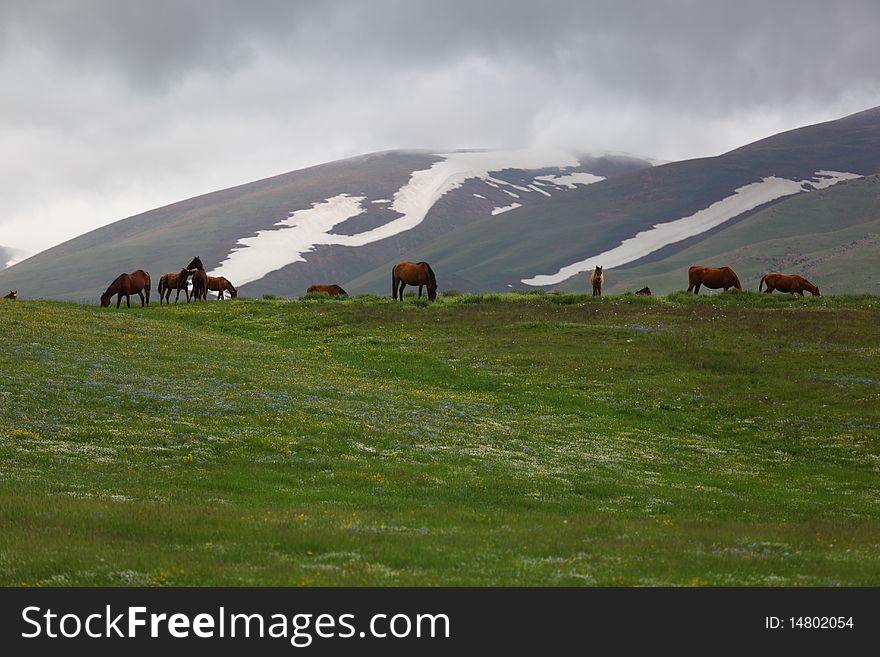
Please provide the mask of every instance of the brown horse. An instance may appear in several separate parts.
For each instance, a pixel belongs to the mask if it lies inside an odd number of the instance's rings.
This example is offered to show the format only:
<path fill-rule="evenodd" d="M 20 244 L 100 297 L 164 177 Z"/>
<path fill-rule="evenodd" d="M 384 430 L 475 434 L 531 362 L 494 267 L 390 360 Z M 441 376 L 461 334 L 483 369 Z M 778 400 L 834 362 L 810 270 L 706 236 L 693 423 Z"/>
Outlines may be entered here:
<path fill-rule="evenodd" d="M 170 304 L 170 295 L 173 290 L 177 291 L 175 302 L 178 303 L 180 291 L 185 292 L 187 302 L 190 302 L 190 294 L 187 285 L 187 279 L 191 273 L 188 269 L 183 269 L 179 272 L 166 272 L 160 279 L 158 286 L 158 291 L 160 295 L 160 305 L 162 305 L 163 299 Z"/>
<path fill-rule="evenodd" d="M 192 274 L 192 285 L 191 298 L 193 301 L 200 300 L 207 300 L 208 278 L 201 260 L 196 255 L 186 267 Z"/>
<path fill-rule="evenodd" d="M 186 269 L 191 270 L 203 270 L 205 269 L 199 257 L 196 255 L 186 267 Z"/>
<path fill-rule="evenodd" d="M 10 291 L 8 294 L 2 297 L 4 299 L 10 299 L 14 300 L 17 299 L 17 291 Z"/>
<path fill-rule="evenodd" d="M 392 268 L 392 293 L 395 300 L 403 300 L 403 290 L 407 284 L 419 287 L 418 298 L 421 298 L 423 286 L 427 286 L 427 292 L 429 300 L 436 300 L 437 286 L 435 275 L 428 263 L 424 262 L 415 263 L 403 260 Z"/>
<path fill-rule="evenodd" d="M 808 291 L 814 296 L 821 296 L 819 288 L 803 277 L 799 275 L 790 275 L 772 272 L 764 275 L 761 279 L 759 285 L 759 292 L 762 291 L 762 287 L 766 284 L 766 293 L 770 294 L 775 290 L 786 293 L 803 295 L 804 291 Z"/>
<path fill-rule="evenodd" d="M 208 277 L 205 271 L 202 269 L 200 270 L 196 270 L 192 275 L 192 282 L 191 299 L 194 301 L 203 300 L 207 300 L 208 281 Z"/>
<path fill-rule="evenodd" d="M 347 292 L 337 284 L 328 285 L 317 284 L 307 287 L 307 293 L 320 292 L 325 292 L 331 296 L 347 295 Z"/>
<path fill-rule="evenodd" d="M 637 291 L 634 293 L 635 295 L 648 296 L 652 296 L 652 292 L 648 286 L 646 286 L 641 289 Z"/>
<path fill-rule="evenodd" d="M 219 277 L 207 276 L 207 290 L 218 292 L 218 300 L 224 299 L 224 292 L 228 291 L 233 299 L 237 298 L 237 291 L 230 281 L 224 277 Z"/>
<path fill-rule="evenodd" d="M 596 266 L 591 275 L 592 295 L 595 296 L 601 296 L 604 282 L 603 266 Z"/>
<path fill-rule="evenodd" d="M 699 293 L 700 286 L 704 284 L 707 288 L 714 289 L 722 288 L 726 292 L 731 286 L 741 290 L 742 289 L 739 279 L 735 272 L 729 267 L 713 268 L 701 266 L 691 266 L 688 270 L 689 287 L 687 288 L 687 292 L 693 291 L 695 295 Z"/>
<path fill-rule="evenodd" d="M 125 273 L 119 275 L 107 289 L 100 299 L 101 307 L 109 307 L 112 295 L 117 294 L 117 310 L 120 306 L 122 295 L 126 295 L 127 307 L 130 307 L 130 294 L 137 294 L 141 301 L 142 307 L 149 304 L 151 281 L 149 273 L 140 269 L 129 274 Z"/>

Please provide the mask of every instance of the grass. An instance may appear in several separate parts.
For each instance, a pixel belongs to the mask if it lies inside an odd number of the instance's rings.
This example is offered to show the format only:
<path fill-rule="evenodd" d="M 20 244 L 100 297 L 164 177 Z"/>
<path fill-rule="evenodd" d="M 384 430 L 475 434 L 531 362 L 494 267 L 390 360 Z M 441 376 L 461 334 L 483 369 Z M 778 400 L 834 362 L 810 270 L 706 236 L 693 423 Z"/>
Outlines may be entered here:
<path fill-rule="evenodd" d="M 872 296 L 800 298 L 754 294 L 593 297 L 572 294 L 442 294 L 434 304 L 375 297 L 246 300 L 119 310 L 48 301 L 0 303 L 0 584 L 16 585 L 880 585 L 880 358 L 880 299 Z"/>

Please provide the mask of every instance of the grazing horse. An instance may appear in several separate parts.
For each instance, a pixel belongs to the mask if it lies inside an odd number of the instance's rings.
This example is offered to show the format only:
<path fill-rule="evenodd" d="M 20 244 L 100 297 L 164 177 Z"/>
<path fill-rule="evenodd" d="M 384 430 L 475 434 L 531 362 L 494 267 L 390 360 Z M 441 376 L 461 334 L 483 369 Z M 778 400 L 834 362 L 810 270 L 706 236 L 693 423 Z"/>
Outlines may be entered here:
<path fill-rule="evenodd" d="M 785 293 L 796 294 L 803 296 L 804 291 L 808 291 L 814 296 L 821 296 L 819 288 L 803 277 L 799 275 L 790 275 L 772 272 L 764 275 L 761 279 L 759 285 L 759 292 L 762 291 L 762 287 L 766 284 L 766 293 L 770 294 L 775 290 Z"/>
<path fill-rule="evenodd" d="M 634 293 L 635 295 L 648 296 L 652 296 L 652 292 L 648 286 L 645 286 L 645 287 L 639 290 Z"/>
<path fill-rule="evenodd" d="M 403 290 L 407 284 L 419 287 L 418 298 L 421 298 L 423 286 L 427 286 L 427 292 L 429 300 L 436 300 L 437 286 L 435 275 L 428 263 L 424 262 L 415 263 L 403 260 L 392 268 L 392 293 L 395 300 L 403 300 Z"/>
<path fill-rule="evenodd" d="M 170 304 L 170 295 L 173 290 L 177 291 L 175 302 L 178 303 L 180 291 L 185 292 L 187 302 L 190 302 L 190 294 L 187 285 L 187 280 L 191 272 L 186 269 L 182 269 L 179 273 L 168 272 L 161 277 L 159 282 L 158 289 L 160 296 L 160 305 L 162 305 L 163 299 Z"/>
<path fill-rule="evenodd" d="M 219 277 L 207 276 L 207 290 L 218 292 L 218 300 L 224 299 L 224 292 L 228 291 L 233 299 L 237 298 L 237 291 L 233 285 L 226 278 L 221 276 Z"/>
<path fill-rule="evenodd" d="M 592 295 L 595 296 L 601 296 L 604 282 L 603 266 L 596 266 L 591 275 Z"/>
<path fill-rule="evenodd" d="M 337 284 L 327 285 L 316 284 L 308 287 L 307 289 L 307 293 L 320 292 L 325 292 L 331 296 L 347 295 L 347 292 Z"/>
<path fill-rule="evenodd" d="M 729 267 L 713 268 L 701 266 L 691 266 L 688 270 L 689 287 L 687 288 L 687 292 L 693 291 L 695 295 L 699 293 L 700 286 L 704 284 L 707 288 L 714 289 L 722 288 L 726 292 L 731 286 L 741 290 L 742 289 L 739 279 L 735 272 Z"/>
<path fill-rule="evenodd" d="M 4 299 L 9 299 L 13 300 L 17 299 L 17 291 L 10 291 L 8 294 L 2 297 Z"/>
<path fill-rule="evenodd" d="M 149 304 L 149 300 L 151 281 L 149 273 L 140 269 L 129 274 L 125 273 L 119 275 L 110 285 L 100 299 L 101 307 L 109 307 L 112 295 L 117 294 L 117 310 L 120 306 L 121 298 L 125 294 L 127 303 L 127 307 L 130 307 L 130 294 L 137 294 L 141 301 L 142 307 Z M 146 295 L 145 301 L 144 291 Z"/>

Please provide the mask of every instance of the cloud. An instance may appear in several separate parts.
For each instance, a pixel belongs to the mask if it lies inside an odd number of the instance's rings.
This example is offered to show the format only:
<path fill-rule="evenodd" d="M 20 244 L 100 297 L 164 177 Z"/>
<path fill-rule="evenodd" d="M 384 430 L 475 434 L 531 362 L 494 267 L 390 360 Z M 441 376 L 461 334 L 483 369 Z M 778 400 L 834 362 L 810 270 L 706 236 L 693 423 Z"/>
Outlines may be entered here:
<path fill-rule="evenodd" d="M 586 150 L 621 150 L 667 160 L 715 154 L 784 129 L 833 118 L 877 104 L 876 39 L 880 6 L 870 2 L 599 2 L 449 1 L 441 3 L 392 0 L 319 2 L 158 0 L 147 4 L 131 0 L 11 1 L 0 4 L 0 73 L 5 82 L 0 101 L 0 190 L 6 203 L 0 219 L 0 242 L 35 251 L 122 217 L 186 197 L 340 157 L 389 148 L 435 148 L 561 146 Z"/>

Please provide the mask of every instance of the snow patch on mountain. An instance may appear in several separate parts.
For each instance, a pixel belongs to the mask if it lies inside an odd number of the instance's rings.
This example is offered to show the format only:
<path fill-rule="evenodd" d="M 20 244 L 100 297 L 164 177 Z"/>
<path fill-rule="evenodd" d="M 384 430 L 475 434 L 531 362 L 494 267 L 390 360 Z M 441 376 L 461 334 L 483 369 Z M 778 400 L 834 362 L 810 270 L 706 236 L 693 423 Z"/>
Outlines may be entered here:
<path fill-rule="evenodd" d="M 529 286 L 541 286 L 557 284 L 575 275 L 589 270 L 598 265 L 603 265 L 605 269 L 616 267 L 639 259 L 661 248 L 707 231 L 761 205 L 782 197 L 829 187 L 845 180 L 860 178 L 859 174 L 822 170 L 816 172 L 810 180 L 795 181 L 772 176 L 763 178 L 761 182 L 753 183 L 737 188 L 733 194 L 689 216 L 665 223 L 655 224 L 651 229 L 639 232 L 633 237 L 625 240 L 617 247 L 563 267 L 554 274 L 539 275 L 520 281 Z"/>
<path fill-rule="evenodd" d="M 553 149 L 526 149 L 509 151 L 468 151 L 436 154 L 443 159 L 426 169 L 413 172 L 408 182 L 395 193 L 390 209 L 400 215 L 381 226 L 353 235 L 342 235 L 331 232 L 335 226 L 350 218 L 366 212 L 361 204 L 367 198 L 342 194 L 314 204 L 310 208 L 294 211 L 289 218 L 277 223 L 280 229 L 258 231 L 256 235 L 239 239 L 227 257 L 210 275 L 224 276 L 239 285 L 255 281 L 274 271 L 294 262 L 306 260 L 303 256 L 319 245 L 359 246 L 385 239 L 414 228 L 422 222 L 431 208 L 442 196 L 462 186 L 467 179 L 482 179 L 494 187 L 512 186 L 529 192 L 533 190 L 492 178 L 490 173 L 511 169 L 538 169 L 557 168 L 561 170 L 578 166 L 578 159 L 570 153 Z M 510 196 L 519 196 L 504 189 Z"/>
<path fill-rule="evenodd" d="M 545 181 L 554 185 L 567 187 L 573 189 L 578 185 L 588 185 L 605 180 L 605 177 L 583 172 L 576 172 L 560 176 L 550 175 L 537 176 L 535 181 Z"/>
<path fill-rule="evenodd" d="M 497 215 L 523 206 L 521 203 L 512 203 L 511 205 L 500 207 L 495 207 L 491 212 L 492 215 Z"/>

